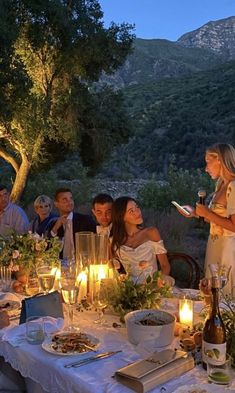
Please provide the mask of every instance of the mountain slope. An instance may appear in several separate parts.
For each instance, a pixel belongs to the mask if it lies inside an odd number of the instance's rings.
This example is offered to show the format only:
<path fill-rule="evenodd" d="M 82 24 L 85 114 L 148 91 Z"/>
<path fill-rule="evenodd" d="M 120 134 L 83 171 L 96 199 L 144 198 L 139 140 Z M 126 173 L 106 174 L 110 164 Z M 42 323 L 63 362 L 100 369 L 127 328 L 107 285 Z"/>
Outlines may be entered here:
<path fill-rule="evenodd" d="M 213 67 L 224 62 L 225 60 L 223 56 L 207 49 L 195 48 L 189 48 L 182 46 L 177 43 L 166 40 L 154 39 L 152 40 L 136 39 L 134 45 L 134 49 L 132 54 L 128 58 L 122 67 L 113 75 L 103 75 L 102 82 L 108 83 L 120 88 L 133 84 L 146 83 L 152 80 L 158 80 L 162 78 L 176 77 L 186 75 Z"/>
<path fill-rule="evenodd" d="M 127 145 L 122 146 L 113 154 L 113 158 L 107 163 L 106 168 L 111 168 L 115 171 L 115 165 L 119 165 L 123 161 L 130 164 L 129 174 L 138 175 L 149 173 L 160 173 L 167 168 L 173 157 L 178 167 L 189 168 L 198 168 L 204 166 L 204 153 L 207 146 L 219 141 L 235 143 L 235 60 L 215 69 L 195 74 L 186 78 L 173 78 L 143 85 L 129 87 L 125 89 L 126 105 L 131 115 L 135 119 L 136 133 Z"/>
<path fill-rule="evenodd" d="M 209 22 L 198 29 L 191 32 L 185 34 L 179 38 L 177 42 L 181 45 L 188 48 L 200 48 L 212 50 L 213 52 L 223 56 L 228 60 L 235 58 L 235 16 L 231 16 L 231 17 L 224 19 Z"/>

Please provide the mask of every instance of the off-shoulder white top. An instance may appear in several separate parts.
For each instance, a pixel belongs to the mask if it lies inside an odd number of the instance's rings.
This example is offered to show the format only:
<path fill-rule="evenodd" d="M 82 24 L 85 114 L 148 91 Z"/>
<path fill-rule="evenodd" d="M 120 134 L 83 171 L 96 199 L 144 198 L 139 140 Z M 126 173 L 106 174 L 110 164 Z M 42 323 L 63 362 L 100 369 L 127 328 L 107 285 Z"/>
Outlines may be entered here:
<path fill-rule="evenodd" d="M 157 264 L 156 255 L 163 254 L 167 253 L 162 240 L 155 242 L 157 241 L 148 240 L 135 248 L 129 247 L 131 246 L 122 245 L 117 253 L 117 257 L 123 265 L 127 273 L 128 273 L 132 276 L 133 280 L 140 282 L 144 282 L 148 275 L 152 275 L 157 269 Z M 143 269 L 139 266 L 140 262 L 148 262 L 148 266 Z"/>

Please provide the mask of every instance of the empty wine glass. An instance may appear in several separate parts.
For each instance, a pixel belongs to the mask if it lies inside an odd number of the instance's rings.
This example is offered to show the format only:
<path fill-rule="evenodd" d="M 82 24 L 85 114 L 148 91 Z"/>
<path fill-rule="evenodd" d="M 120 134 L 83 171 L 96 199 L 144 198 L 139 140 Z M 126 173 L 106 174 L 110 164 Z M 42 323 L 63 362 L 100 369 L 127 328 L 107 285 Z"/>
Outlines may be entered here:
<path fill-rule="evenodd" d="M 1 287 L 4 292 L 9 291 L 11 286 L 11 269 L 5 266 L 1 266 L 0 269 L 0 283 Z"/>
<path fill-rule="evenodd" d="M 49 293 L 53 288 L 55 280 L 56 273 L 56 269 L 55 268 L 53 269 L 48 265 L 42 265 L 37 268 L 37 274 L 39 282 L 40 287 L 45 295 Z"/>
<path fill-rule="evenodd" d="M 212 276 L 216 276 L 219 278 L 220 282 L 220 289 L 223 289 L 224 287 L 227 283 L 229 279 L 229 275 L 231 270 L 231 266 L 221 265 L 217 263 L 218 264 L 211 264 L 209 265 L 211 272 Z"/>

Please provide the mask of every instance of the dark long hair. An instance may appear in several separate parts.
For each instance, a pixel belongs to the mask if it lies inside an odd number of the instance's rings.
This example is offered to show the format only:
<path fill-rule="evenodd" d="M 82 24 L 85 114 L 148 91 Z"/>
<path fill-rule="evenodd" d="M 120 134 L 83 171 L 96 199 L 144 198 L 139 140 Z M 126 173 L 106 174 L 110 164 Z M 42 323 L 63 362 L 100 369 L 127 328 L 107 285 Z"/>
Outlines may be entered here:
<path fill-rule="evenodd" d="M 111 251 L 113 256 L 115 256 L 122 245 L 126 242 L 128 235 L 126 231 L 124 220 L 124 216 L 126 212 L 128 202 L 131 201 L 137 203 L 135 199 L 131 197 L 125 196 L 117 198 L 113 203 L 112 208 L 112 238 Z"/>

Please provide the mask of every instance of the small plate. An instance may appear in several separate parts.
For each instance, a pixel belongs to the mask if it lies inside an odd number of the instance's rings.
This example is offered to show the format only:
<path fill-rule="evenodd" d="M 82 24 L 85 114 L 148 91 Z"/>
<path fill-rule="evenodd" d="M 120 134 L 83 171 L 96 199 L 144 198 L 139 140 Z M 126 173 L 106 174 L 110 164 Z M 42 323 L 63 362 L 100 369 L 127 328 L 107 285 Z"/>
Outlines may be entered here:
<path fill-rule="evenodd" d="M 183 386 L 182 386 L 172 392 L 175 393 L 223 393 L 225 392 L 225 388 L 226 387 L 213 384 L 212 385 L 208 384 L 193 384 L 195 385 Z M 234 392 L 234 390 L 228 390 L 228 393 L 230 392 Z"/>
<path fill-rule="evenodd" d="M 93 351 L 87 349 L 83 352 L 80 352 L 75 350 L 71 351 L 63 352 L 60 350 L 59 349 L 57 350 L 53 348 L 54 342 L 52 342 L 52 337 L 48 342 L 48 340 L 42 343 L 42 348 L 46 351 L 52 354 L 62 356 L 74 356 L 74 355 L 78 356 L 82 356 Z M 85 334 L 87 339 L 93 344 L 94 344 L 94 351 L 96 351 L 99 345 L 99 341 L 98 338 L 89 334 L 83 333 Z M 60 335 L 62 336 L 66 334 L 68 334 L 68 332 L 62 332 L 55 335 Z"/>

